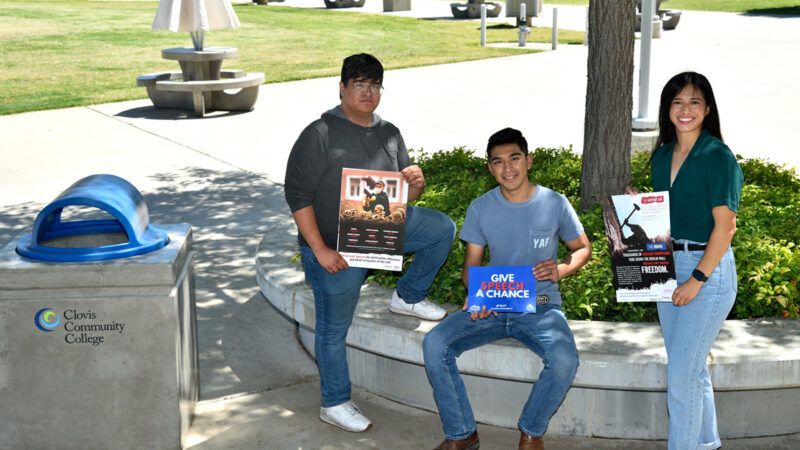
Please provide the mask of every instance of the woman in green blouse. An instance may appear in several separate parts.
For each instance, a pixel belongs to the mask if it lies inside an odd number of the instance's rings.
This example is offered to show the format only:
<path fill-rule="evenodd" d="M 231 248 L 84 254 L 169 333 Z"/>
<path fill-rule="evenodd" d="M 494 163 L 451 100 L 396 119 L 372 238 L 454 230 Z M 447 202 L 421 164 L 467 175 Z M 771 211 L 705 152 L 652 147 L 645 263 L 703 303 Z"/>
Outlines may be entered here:
<path fill-rule="evenodd" d="M 669 450 L 714 449 L 721 447 L 717 426 L 713 390 L 705 362 L 714 341 L 734 303 L 737 290 L 737 278 L 734 257 L 730 245 L 736 229 L 736 219 L 744 176 L 734 155 L 722 140 L 719 115 L 711 85 L 705 76 L 694 72 L 683 72 L 670 79 L 662 90 L 659 112 L 659 134 L 651 160 L 651 172 L 654 191 L 670 191 L 671 230 L 678 286 L 672 297 L 672 303 L 658 303 L 658 312 L 668 357 L 667 372 L 669 425 L 668 446 Z"/>

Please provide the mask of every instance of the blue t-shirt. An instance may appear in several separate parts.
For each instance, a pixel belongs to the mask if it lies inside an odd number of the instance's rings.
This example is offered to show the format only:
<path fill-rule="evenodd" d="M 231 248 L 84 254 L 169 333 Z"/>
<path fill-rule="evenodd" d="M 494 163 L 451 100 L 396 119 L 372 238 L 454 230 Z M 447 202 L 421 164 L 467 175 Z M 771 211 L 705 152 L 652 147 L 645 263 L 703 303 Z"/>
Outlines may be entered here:
<path fill-rule="evenodd" d="M 466 242 L 489 247 L 490 259 L 488 266 L 498 266 L 534 265 L 549 259 L 556 261 L 559 238 L 564 241 L 576 240 L 585 231 L 574 209 L 564 195 L 542 186 L 537 186 L 533 196 L 526 202 L 517 203 L 506 200 L 502 195 L 499 186 L 475 199 L 469 206 L 459 237 Z M 536 296 L 548 295 L 550 304 L 561 304 L 561 296 L 556 283 L 536 280 Z"/>

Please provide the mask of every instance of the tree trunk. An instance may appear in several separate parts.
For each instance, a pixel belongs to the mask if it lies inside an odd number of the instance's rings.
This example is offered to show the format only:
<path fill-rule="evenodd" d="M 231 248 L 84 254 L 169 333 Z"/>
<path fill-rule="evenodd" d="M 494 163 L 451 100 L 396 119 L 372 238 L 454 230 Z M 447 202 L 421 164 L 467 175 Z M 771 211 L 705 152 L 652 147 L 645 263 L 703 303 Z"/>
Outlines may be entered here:
<path fill-rule="evenodd" d="M 589 7 L 589 16 L 587 84 L 581 183 L 581 209 L 586 209 L 608 195 L 622 193 L 630 178 L 630 157 L 631 135 L 635 4 L 631 1 L 617 0 L 610 1 L 592 0 Z"/>

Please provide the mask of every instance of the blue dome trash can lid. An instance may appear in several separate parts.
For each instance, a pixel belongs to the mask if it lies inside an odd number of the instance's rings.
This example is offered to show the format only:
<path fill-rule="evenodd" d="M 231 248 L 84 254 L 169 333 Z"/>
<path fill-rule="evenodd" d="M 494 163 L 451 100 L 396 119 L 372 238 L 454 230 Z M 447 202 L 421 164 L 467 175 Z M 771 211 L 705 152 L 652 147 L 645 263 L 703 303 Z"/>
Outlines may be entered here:
<path fill-rule="evenodd" d="M 32 259 L 53 262 L 80 262 L 110 260 L 146 254 L 164 247 L 169 241 L 167 233 L 150 224 L 147 206 L 140 192 L 130 183 L 124 179 L 113 175 L 99 174 L 86 177 L 71 185 L 37 215 L 31 234 L 20 238 L 16 250 L 21 256 Z M 43 245 L 43 243 L 54 239 L 85 235 L 123 233 L 127 236 L 128 242 L 97 247 L 58 247 Z M 62 222 L 61 215 L 64 208 L 69 206 L 79 206 L 94 207 L 104 211 L 111 215 L 114 219 L 73 221 Z"/>

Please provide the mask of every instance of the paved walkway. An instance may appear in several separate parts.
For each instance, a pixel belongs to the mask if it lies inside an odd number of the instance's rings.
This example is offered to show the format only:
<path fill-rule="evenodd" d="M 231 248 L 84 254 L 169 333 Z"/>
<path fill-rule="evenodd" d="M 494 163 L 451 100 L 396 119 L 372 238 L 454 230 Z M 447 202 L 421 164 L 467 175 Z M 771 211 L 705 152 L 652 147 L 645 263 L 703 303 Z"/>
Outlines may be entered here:
<path fill-rule="evenodd" d="M 275 220 L 287 214 L 281 186 L 287 153 L 302 127 L 338 101 L 335 77 L 262 86 L 256 110 L 245 114 L 215 113 L 200 121 L 181 111 L 154 111 L 147 100 L 141 100 L 0 117 L 0 244 L 5 244 L 31 225 L 36 213 L 75 180 L 92 173 L 115 173 L 128 179 L 146 195 L 154 223 L 188 222 L 194 226 L 198 253 L 196 270 L 202 392 L 190 443 L 197 449 L 430 448 L 441 438 L 438 419 L 430 413 L 411 409 L 356 390 L 355 397 L 377 425 L 367 434 L 345 434 L 320 423 L 317 418 L 318 394 L 316 367 L 295 340 L 293 326 L 265 303 L 255 283 L 254 252 L 259 239 Z M 378 112 L 401 128 L 409 146 L 432 151 L 462 145 L 481 150 L 489 134 L 506 125 L 523 129 L 533 146 L 581 146 L 585 81 L 586 48 L 562 46 L 558 51 L 455 64 L 390 71 L 386 75 L 387 92 Z M 669 75 L 690 67 L 709 74 L 719 98 L 724 133 L 733 150 L 746 156 L 761 156 L 800 166 L 797 104 L 800 100 L 800 18 L 747 17 L 733 14 L 685 13 L 679 27 L 656 42 L 652 85 L 660 87 Z M 664 444 L 550 437 L 551 448 L 662 448 Z M 726 442 L 726 448 L 800 448 L 800 436 Z M 516 431 L 481 426 L 483 448 L 511 448 L 516 443 Z M 489 89 L 496 81 L 502 88 Z"/>

